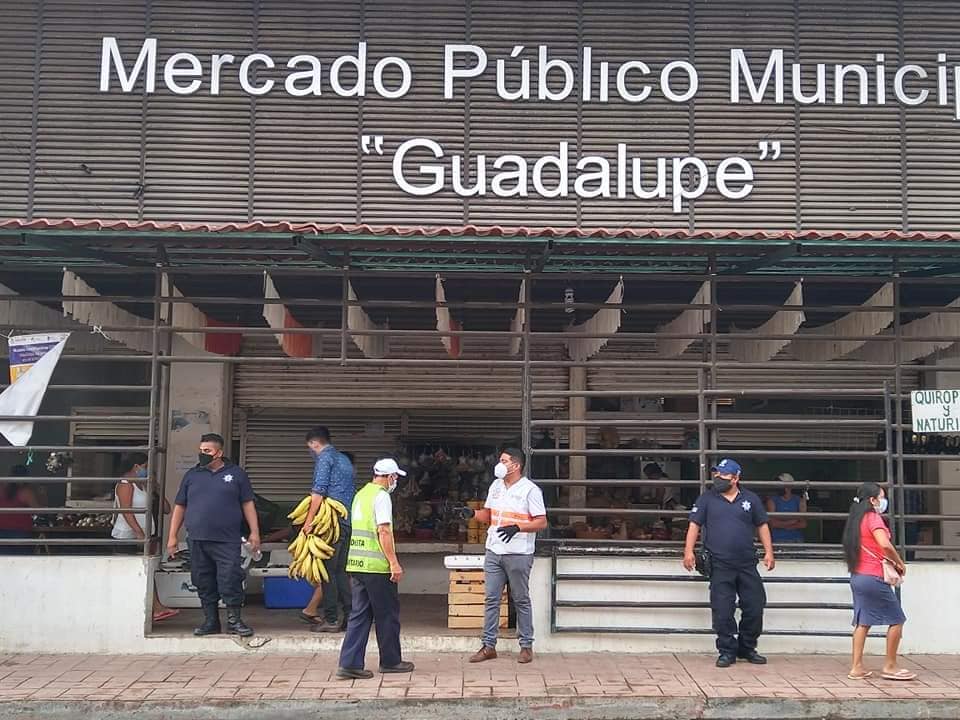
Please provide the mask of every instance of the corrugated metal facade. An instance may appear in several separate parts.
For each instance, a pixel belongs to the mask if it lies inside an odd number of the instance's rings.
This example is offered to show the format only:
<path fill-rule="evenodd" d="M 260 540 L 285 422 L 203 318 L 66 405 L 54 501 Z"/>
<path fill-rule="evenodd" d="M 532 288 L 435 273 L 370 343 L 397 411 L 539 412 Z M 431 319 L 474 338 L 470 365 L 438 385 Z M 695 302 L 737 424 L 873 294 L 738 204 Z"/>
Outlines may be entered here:
<path fill-rule="evenodd" d="M 960 185 L 951 181 L 960 142 L 951 106 L 857 106 L 851 82 L 845 105 L 730 105 L 727 93 L 730 47 L 745 47 L 759 68 L 771 48 L 785 48 L 785 61 L 870 64 L 881 51 L 891 69 L 908 60 L 934 69 L 938 51 L 960 56 L 960 15 L 949 3 L 882 0 L 811 3 L 782 0 L 659 3 L 617 1 L 505 2 L 358 2 L 336 3 L 140 0 L 91 3 L 72 0 L 13 1 L 5 3 L 0 38 L 0 217 L 112 217 L 176 220 L 245 220 L 250 218 L 407 224 L 497 224 L 770 229 L 954 229 Z M 755 161 L 756 189 L 746 200 L 729 201 L 712 192 L 677 215 L 667 202 L 609 199 L 476 197 L 464 200 L 448 192 L 422 199 L 403 194 L 391 180 L 389 156 L 362 155 L 358 141 L 363 134 L 385 134 L 388 148 L 411 136 L 432 137 L 450 153 L 542 153 L 569 139 L 572 151 L 611 153 L 613 142 L 625 141 L 641 156 L 695 153 L 709 160 L 740 153 L 755 159 L 759 140 L 780 140 L 784 153 L 778 161 Z M 330 61 L 367 40 L 373 60 L 394 53 L 407 59 L 414 71 L 413 90 L 399 100 L 341 98 L 328 91 L 318 98 L 292 98 L 281 89 L 256 98 L 240 91 L 235 70 L 224 74 L 222 94 L 174 95 L 159 84 L 156 95 L 98 93 L 101 37 L 118 36 L 129 68 L 145 36 L 158 38 L 161 61 L 176 51 L 191 51 L 206 59 L 205 84 L 212 52 L 231 52 L 240 57 L 256 49 L 284 60 L 297 53 L 314 53 L 322 60 L 326 79 Z M 493 70 L 450 101 L 442 100 L 442 49 L 445 42 L 473 42 L 487 49 L 491 64 L 515 45 L 549 44 L 550 55 L 578 65 L 578 47 L 592 45 L 595 63 L 642 59 L 656 72 L 667 60 L 690 59 L 700 71 L 700 91 L 690 103 L 672 103 L 656 92 L 644 103 L 580 101 L 577 92 L 563 102 L 505 102 L 493 93 Z M 517 62 L 508 63 L 507 86 L 515 87 Z M 932 78 L 912 84 L 936 92 Z M 803 85 L 809 91 L 814 73 L 808 66 Z M 282 77 L 279 69 L 257 77 Z"/>

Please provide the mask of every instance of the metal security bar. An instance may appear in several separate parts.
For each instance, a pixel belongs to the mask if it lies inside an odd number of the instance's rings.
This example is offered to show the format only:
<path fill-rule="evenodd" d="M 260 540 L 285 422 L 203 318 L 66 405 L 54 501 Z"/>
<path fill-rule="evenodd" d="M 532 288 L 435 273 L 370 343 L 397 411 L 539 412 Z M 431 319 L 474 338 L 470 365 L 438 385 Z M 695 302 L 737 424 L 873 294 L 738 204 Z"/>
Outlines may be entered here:
<path fill-rule="evenodd" d="M 907 500 L 920 492 L 940 503 L 960 487 L 922 481 L 921 468 L 951 456 L 917 450 L 907 440 L 908 377 L 960 371 L 960 360 L 925 366 L 903 360 L 902 350 L 908 343 L 957 341 L 953 337 L 904 336 L 902 318 L 932 312 L 954 313 L 960 309 L 929 301 L 929 295 L 953 286 L 943 277 L 901 277 L 892 263 L 890 275 L 871 277 L 812 277 L 803 281 L 840 291 L 850 285 L 893 283 L 894 304 L 864 308 L 840 296 L 835 304 L 805 302 L 802 309 L 827 316 L 867 312 L 892 312 L 893 333 L 829 337 L 893 346 L 894 362 L 772 360 L 765 363 L 743 363 L 725 357 L 721 346 L 733 339 L 813 341 L 817 336 L 761 334 L 719 328 L 722 318 L 768 314 L 782 308 L 761 296 L 758 302 L 722 302 L 720 289 L 749 283 L 772 284 L 782 289 L 801 278 L 783 274 L 722 274 L 715 263 L 705 274 L 645 274 L 641 281 L 649 288 L 711 281 L 712 292 L 708 303 L 658 302 L 546 302 L 537 289 L 587 281 L 611 285 L 618 276 L 600 273 L 450 273 L 450 280 L 494 280 L 510 288 L 500 300 L 451 299 L 445 306 L 459 313 L 493 313 L 507 319 L 520 308 L 527 313 L 522 330 L 492 329 L 439 331 L 422 327 L 438 306 L 434 301 L 381 297 L 348 299 L 348 283 L 390 281 L 396 294 L 404 294 L 403 283 L 431 281 L 432 273 L 404 273 L 400 286 L 396 272 L 269 267 L 271 274 L 301 285 L 291 297 L 268 301 L 251 290 L 264 269 L 225 264 L 215 270 L 222 283 L 212 283 L 209 268 L 160 260 L 151 268 L 77 267 L 79 273 L 100 279 L 106 287 L 124 286 L 123 291 L 64 298 L 47 290 L 10 296 L 18 301 L 118 303 L 141 315 L 148 324 L 97 328 L 101 333 L 136 333 L 148 338 L 150 352 L 66 353 L 48 395 L 94 392 L 143 399 L 130 413 L 94 417 L 106 425 L 148 420 L 146 437 L 136 446 L 43 443 L 24 450 L 36 453 L 145 452 L 149 457 L 148 497 L 165 493 L 171 367 L 181 363 L 223 363 L 238 369 L 244 366 L 325 367 L 334 372 L 352 368 L 429 369 L 509 369 L 519 372 L 522 445 L 531 458 L 574 459 L 662 456 L 696 461 L 695 479 L 604 478 L 586 473 L 576 477 L 536 478 L 545 488 L 705 488 L 710 462 L 728 454 L 745 459 L 856 461 L 870 464 L 869 478 L 891 489 L 893 522 L 898 546 L 905 551 L 925 551 L 929 557 L 949 557 L 960 550 L 956 537 L 940 537 L 944 523 L 960 522 L 960 515 L 931 509 L 910 510 Z M 555 318 L 566 311 L 590 311 L 615 307 L 637 322 L 613 335 L 577 334 L 578 339 L 597 337 L 634 348 L 652 340 L 693 339 L 692 349 L 679 359 L 622 357 L 622 353 L 603 351 L 588 360 L 569 360 L 557 351 L 557 343 L 572 337 Z M 277 348 L 270 355 L 195 356 L 174 352 L 174 336 L 199 332 L 209 335 L 238 334 L 251 341 L 283 333 L 335 340 L 317 357 L 285 357 Z M 383 358 L 363 358 L 352 348 L 351 340 L 365 335 L 412 343 L 451 337 L 478 345 L 520 339 L 520 356 L 479 354 L 457 359 L 416 356 L 416 351 L 389 353 Z M 808 433 L 829 428 L 835 433 L 874 432 L 884 440 L 875 448 L 762 447 L 748 441 L 730 444 L 727 433 L 754 429 Z M 731 417 L 721 403 L 752 398 L 759 403 L 770 400 L 867 404 L 879 413 L 876 417 Z M 635 371 L 688 374 L 671 385 L 655 389 L 624 383 L 613 389 L 577 389 L 539 389 L 538 373 L 548 371 L 581 372 L 603 370 L 613 375 Z M 569 447 L 572 431 L 589 432 L 610 427 L 633 431 L 689 431 L 697 447 L 639 445 L 628 448 Z M 670 417 L 573 417 L 572 403 L 626 397 L 683 401 L 685 410 Z M 329 310 L 338 318 L 338 326 L 269 328 L 257 317 L 266 303 L 281 303 L 304 312 Z M 550 505 L 550 516 L 683 517 L 684 511 L 622 507 L 596 508 L 575 502 Z M 702 333 L 662 333 L 643 319 L 687 310 L 705 311 L 709 319 Z M 179 326 L 161 319 L 162 312 L 184 302 L 231 319 L 203 328 Z M 77 368 L 87 364 L 139 367 L 140 382 L 96 383 L 84 381 Z M 805 373 L 826 373 L 854 370 L 880 378 L 873 388 L 794 382 Z M 348 327 L 346 315 L 351 306 L 390 314 L 390 328 L 361 330 Z M 38 486 L 114 481 L 116 478 L 63 476 L 5 480 Z M 533 448 L 533 433 L 544 430 L 567 436 L 568 447 Z M 174 297 L 162 293 L 163 273 L 203 289 Z M 907 542 L 908 526 L 921 521 L 935 528 L 933 543 Z M 322 279 L 339 285 L 338 299 L 310 296 L 303 288 Z M 31 418 L 40 425 L 60 425 L 94 419 L 60 412 Z M 745 370 L 780 383 L 759 387 L 736 383 L 736 374 Z M 809 487 L 851 493 L 858 482 L 827 479 Z M 29 263 L 3 269 L 39 279 L 52 270 Z M 846 512 L 823 510 L 802 515 L 810 521 L 841 521 Z M 56 515 L 77 511 L 65 503 L 33 509 L 32 515 Z M 56 331 L 64 326 L 18 328 L 5 325 L 5 331 Z M 610 539 L 610 545 L 678 542 Z M 115 508 L 102 505 L 83 510 L 91 514 L 112 514 Z M 90 538 L 64 538 L 62 544 L 95 545 Z M 769 479 L 747 478 L 752 487 L 774 487 Z M 513 287 L 525 280 L 525 296 L 518 302 Z M 146 515 L 149 529 L 153 507 L 130 509 Z M 133 278 L 137 288 L 152 288 L 140 295 L 128 289 Z M 0 458 L 21 448 L 0 447 Z M 29 544 L 58 545 L 38 537 Z M 916 300 L 906 304 L 904 293 L 914 293 Z M 0 539 L 0 546 L 25 542 Z M 773 517 L 793 518 L 797 514 L 775 513 Z M 23 511 L 5 508 L 0 513 Z"/>

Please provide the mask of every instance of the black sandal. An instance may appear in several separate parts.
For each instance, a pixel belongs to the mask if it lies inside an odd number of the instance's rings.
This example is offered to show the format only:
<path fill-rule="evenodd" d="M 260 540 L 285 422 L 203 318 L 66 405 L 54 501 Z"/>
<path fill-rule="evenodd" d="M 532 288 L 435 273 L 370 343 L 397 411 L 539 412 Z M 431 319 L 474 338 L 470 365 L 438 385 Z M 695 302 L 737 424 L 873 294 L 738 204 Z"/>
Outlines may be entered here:
<path fill-rule="evenodd" d="M 312 616 L 306 613 L 301 611 L 299 615 L 300 619 L 304 622 L 311 625 L 316 625 L 322 623 L 318 616 Z"/>

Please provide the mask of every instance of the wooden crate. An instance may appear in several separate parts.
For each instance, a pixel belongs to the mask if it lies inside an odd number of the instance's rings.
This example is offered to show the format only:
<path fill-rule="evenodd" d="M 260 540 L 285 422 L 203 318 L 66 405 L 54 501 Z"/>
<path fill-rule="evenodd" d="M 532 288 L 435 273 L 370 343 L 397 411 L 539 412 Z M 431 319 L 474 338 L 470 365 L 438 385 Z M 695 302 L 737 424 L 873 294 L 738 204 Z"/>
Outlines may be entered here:
<path fill-rule="evenodd" d="M 485 605 L 484 600 L 484 574 L 482 570 L 452 570 L 450 574 L 450 579 L 448 599 L 448 628 L 455 629 L 479 629 L 483 627 Z M 500 606 L 500 628 L 506 628 L 508 619 L 508 610 L 506 589 L 504 591 Z"/>

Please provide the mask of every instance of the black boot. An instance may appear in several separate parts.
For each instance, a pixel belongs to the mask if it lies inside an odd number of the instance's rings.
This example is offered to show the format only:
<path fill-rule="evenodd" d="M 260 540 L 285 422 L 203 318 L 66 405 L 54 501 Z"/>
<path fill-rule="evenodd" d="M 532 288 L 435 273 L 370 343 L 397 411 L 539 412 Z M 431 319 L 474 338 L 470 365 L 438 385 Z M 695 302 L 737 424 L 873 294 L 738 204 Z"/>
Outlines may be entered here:
<path fill-rule="evenodd" d="M 239 607 L 227 608 L 227 633 L 238 635 L 242 637 L 248 637 L 254 635 L 254 630 L 244 623 L 241 616 L 241 610 Z"/>
<path fill-rule="evenodd" d="M 219 615 L 218 603 L 204 603 L 202 606 L 204 613 L 204 622 L 198 627 L 194 629 L 194 635 L 199 636 L 218 634 L 222 633 Z"/>

